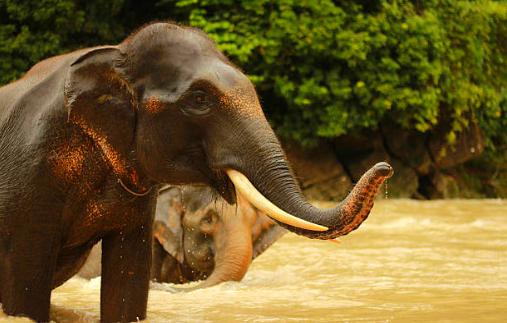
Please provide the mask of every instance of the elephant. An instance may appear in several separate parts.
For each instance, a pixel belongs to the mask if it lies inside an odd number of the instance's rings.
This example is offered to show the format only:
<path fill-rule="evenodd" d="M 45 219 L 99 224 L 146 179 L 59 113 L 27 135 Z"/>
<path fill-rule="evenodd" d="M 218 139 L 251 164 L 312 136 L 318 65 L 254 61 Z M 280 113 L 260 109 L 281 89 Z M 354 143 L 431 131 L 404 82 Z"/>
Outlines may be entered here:
<path fill-rule="evenodd" d="M 229 205 L 208 186 L 185 186 L 183 187 L 171 187 L 161 192 L 158 198 L 154 226 L 153 253 L 151 273 L 151 281 L 179 284 L 203 280 L 197 287 L 183 289 L 186 291 L 213 286 L 226 281 L 241 281 L 253 260 L 287 232 L 264 214 L 256 209 L 247 201 L 238 194 L 237 206 Z M 78 275 L 88 279 L 100 276 L 100 253 L 101 245 L 97 243 Z"/>
<path fill-rule="evenodd" d="M 140 28 L 119 44 L 82 49 L 43 60 L 32 67 L 22 78 L 0 88 L 0 301 L 6 315 L 25 316 L 37 321 L 48 321 L 52 290 L 76 274 L 97 241 L 102 241 L 100 315 L 102 322 L 134 321 L 145 319 L 151 267 L 153 224 L 158 192 L 165 184 L 204 184 L 212 187 L 230 203 L 235 203 L 236 191 L 256 207 L 289 230 L 310 238 L 329 239 L 346 234 L 358 227 L 368 215 L 379 187 L 394 172 L 389 164 L 381 161 L 365 173 L 345 199 L 334 208 L 318 209 L 305 200 L 274 132 L 265 116 L 253 85 L 245 74 L 223 55 L 212 40 L 200 30 L 167 22 L 156 22 Z"/>

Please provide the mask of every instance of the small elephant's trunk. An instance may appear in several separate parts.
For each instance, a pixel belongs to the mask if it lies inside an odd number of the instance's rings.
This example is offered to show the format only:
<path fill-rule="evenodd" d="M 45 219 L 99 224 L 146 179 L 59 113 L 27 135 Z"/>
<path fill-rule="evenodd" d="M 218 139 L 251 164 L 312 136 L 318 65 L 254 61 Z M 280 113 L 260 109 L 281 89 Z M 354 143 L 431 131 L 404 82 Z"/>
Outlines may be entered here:
<path fill-rule="evenodd" d="M 211 275 L 204 281 L 195 288 L 203 288 L 210 287 L 228 281 L 241 281 L 247 272 L 252 260 L 253 249 L 250 230 L 237 226 L 246 226 L 246 223 L 238 224 L 231 230 L 225 230 L 215 237 L 216 244 L 215 267 Z M 232 216 L 241 217 L 240 213 Z"/>

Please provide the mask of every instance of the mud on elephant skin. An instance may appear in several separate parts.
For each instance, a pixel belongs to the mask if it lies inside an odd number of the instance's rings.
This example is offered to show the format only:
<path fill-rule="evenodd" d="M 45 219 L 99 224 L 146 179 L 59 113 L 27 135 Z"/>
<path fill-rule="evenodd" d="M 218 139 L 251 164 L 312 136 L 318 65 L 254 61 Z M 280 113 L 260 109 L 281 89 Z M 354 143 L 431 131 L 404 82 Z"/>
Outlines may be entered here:
<path fill-rule="evenodd" d="M 236 189 L 257 208 L 293 231 L 312 238 L 329 239 L 355 230 L 369 213 L 378 188 L 393 172 L 387 163 L 376 164 L 363 176 L 347 198 L 335 208 L 326 210 L 315 208 L 305 200 L 289 166 L 279 142 L 265 117 L 253 86 L 249 79 L 224 56 L 204 33 L 195 29 L 162 22 L 145 26 L 117 45 L 83 49 L 47 59 L 35 65 L 22 79 L 0 88 L 0 298 L 6 314 L 27 316 L 38 321 L 48 321 L 51 290 L 73 276 L 80 268 L 93 245 L 102 240 L 101 321 L 133 321 L 145 318 L 149 285 L 152 250 L 152 227 L 158 189 L 165 184 L 206 184 L 212 186 L 229 202 L 234 202 Z"/>
<path fill-rule="evenodd" d="M 159 194 L 154 226 L 154 242 L 151 276 L 153 281 L 179 284 L 194 281 L 203 280 L 196 288 L 210 287 L 225 281 L 240 281 L 246 273 L 252 261 L 283 235 L 287 231 L 257 210 L 239 195 L 237 205 L 230 205 L 220 197 L 210 187 L 198 186 L 186 186 L 184 187 L 172 187 Z M 92 278 L 100 275 L 100 245 L 96 245 L 79 274 L 83 278 Z"/>

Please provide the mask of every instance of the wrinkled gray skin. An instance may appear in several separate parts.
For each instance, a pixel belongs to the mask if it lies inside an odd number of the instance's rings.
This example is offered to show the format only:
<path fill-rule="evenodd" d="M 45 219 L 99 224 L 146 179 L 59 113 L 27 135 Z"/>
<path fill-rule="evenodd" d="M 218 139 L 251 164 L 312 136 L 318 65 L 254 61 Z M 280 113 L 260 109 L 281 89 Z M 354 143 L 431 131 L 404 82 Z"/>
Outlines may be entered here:
<path fill-rule="evenodd" d="M 230 205 L 208 187 L 187 186 L 183 187 L 172 187 L 163 191 L 158 197 L 154 228 L 153 257 L 151 277 L 154 281 L 180 284 L 204 279 L 196 288 L 210 287 L 225 281 L 240 281 L 246 273 L 253 259 L 259 255 L 284 234 L 286 231 L 238 195 L 238 205 Z M 92 278 L 100 275 L 100 243 L 92 251 L 87 261 L 79 273 L 81 277 Z"/>

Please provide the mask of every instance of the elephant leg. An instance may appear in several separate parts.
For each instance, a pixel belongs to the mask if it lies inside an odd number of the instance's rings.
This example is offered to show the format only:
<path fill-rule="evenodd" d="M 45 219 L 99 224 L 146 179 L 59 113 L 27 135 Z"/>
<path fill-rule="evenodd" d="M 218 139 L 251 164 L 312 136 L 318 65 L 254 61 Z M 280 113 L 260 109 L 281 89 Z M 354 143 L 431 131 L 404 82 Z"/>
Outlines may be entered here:
<path fill-rule="evenodd" d="M 147 300 L 148 294 L 152 253 L 152 226 L 150 221 L 148 223 L 135 229 L 131 232 L 118 232 L 102 240 L 102 271 L 101 294 L 101 322 L 128 322 L 142 320 L 146 317 Z"/>
<path fill-rule="evenodd" d="M 5 253 L 0 274 L 2 278 L 1 284 L 2 308 L 6 314 L 16 316 L 26 316 L 38 322 L 49 322 L 50 301 L 53 279 L 59 247 L 59 236 L 50 234 L 52 230 L 45 230 L 45 228 L 37 227 L 37 231 L 23 228 L 17 228 L 16 236 L 10 237 L 8 253 Z"/>

